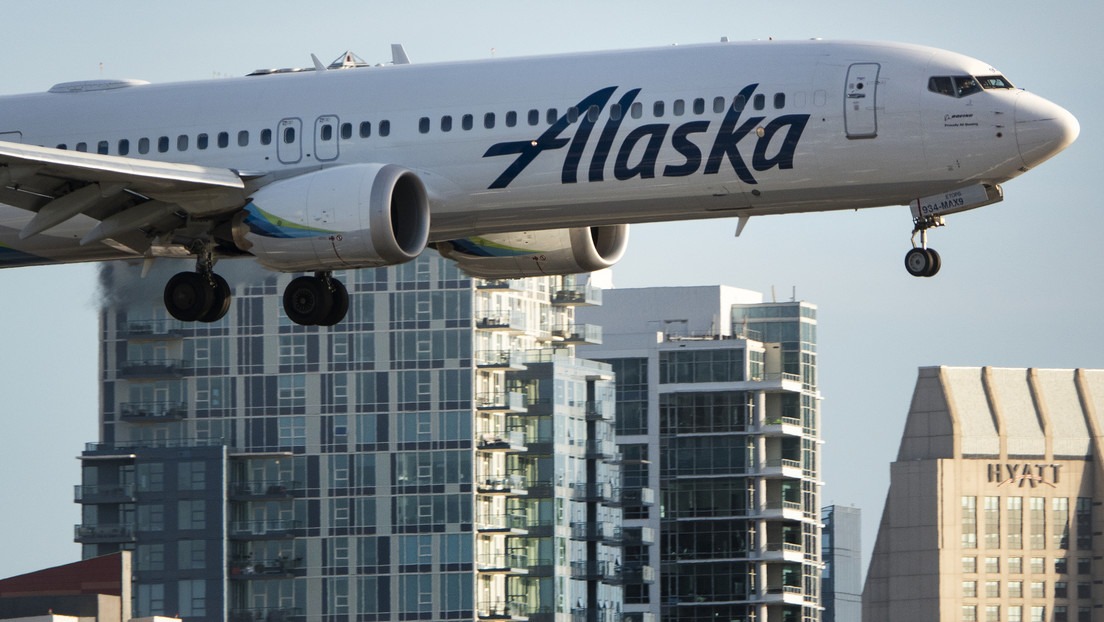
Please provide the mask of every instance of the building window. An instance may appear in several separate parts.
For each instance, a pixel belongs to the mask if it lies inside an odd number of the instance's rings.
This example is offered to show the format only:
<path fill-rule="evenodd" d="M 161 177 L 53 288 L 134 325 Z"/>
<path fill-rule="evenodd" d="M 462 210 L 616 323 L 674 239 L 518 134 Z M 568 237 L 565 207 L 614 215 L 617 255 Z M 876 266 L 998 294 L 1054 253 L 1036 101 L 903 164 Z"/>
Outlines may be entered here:
<path fill-rule="evenodd" d="M 1013 598 L 1022 598 L 1023 596 L 1022 581 L 1008 581 L 1008 597 Z"/>
<path fill-rule="evenodd" d="M 1000 574 L 1000 557 L 991 557 L 985 557 L 985 572 L 989 574 Z"/>
<path fill-rule="evenodd" d="M 1022 606 L 1018 605 L 1013 605 L 1008 607 L 1008 622 L 1023 622 L 1022 617 Z"/>
<path fill-rule="evenodd" d="M 1023 561 L 1022 557 L 1010 557 L 1008 560 L 1008 570 L 1010 574 L 1022 574 L 1023 570 Z"/>
<path fill-rule="evenodd" d="M 976 622 L 977 618 L 977 609 L 976 605 L 962 605 L 962 618 L 963 622 Z"/>
<path fill-rule="evenodd" d="M 973 574 L 977 572 L 977 558 L 972 556 L 963 556 L 962 559 L 962 572 L 968 574 Z"/>
<path fill-rule="evenodd" d="M 1000 528 L 1000 517 L 1001 501 L 1000 497 L 992 496 L 985 496 L 984 501 L 985 546 L 988 549 L 999 549 L 1001 545 Z"/>
<path fill-rule="evenodd" d="M 1069 549 L 1069 509 L 1068 498 L 1052 498 L 1052 548 L 1059 549 Z"/>
<path fill-rule="evenodd" d="M 1023 549 L 1023 522 L 1022 497 L 1009 497 L 1007 500 L 1007 544 L 1009 549 Z"/>
<path fill-rule="evenodd" d="M 1045 558 L 1041 557 L 1031 557 L 1030 560 L 1030 572 L 1033 574 L 1044 574 L 1046 566 L 1045 562 Z"/>
<path fill-rule="evenodd" d="M 735 382 L 744 380 L 744 349 L 710 349 L 665 351 L 660 353 L 659 362 L 660 384 L 677 383 Z"/>
<path fill-rule="evenodd" d="M 987 598 L 1000 598 L 1000 581 L 987 581 L 985 585 Z"/>
<path fill-rule="evenodd" d="M 1030 590 L 1031 598 L 1040 599 L 1045 598 L 1045 582 L 1035 581 L 1031 583 Z"/>
<path fill-rule="evenodd" d="M 1030 544 L 1031 550 L 1044 550 L 1046 547 L 1046 499 L 1039 497 L 1033 497 L 1029 498 Z"/>
<path fill-rule="evenodd" d="M 1000 622 L 1000 605 L 986 605 L 986 622 Z"/>
<path fill-rule="evenodd" d="M 976 526 L 977 528 L 976 503 L 976 497 L 970 496 L 963 496 L 961 499 L 961 525 L 962 530 L 961 539 L 961 544 L 962 548 L 972 549 L 977 547 Z"/>
<path fill-rule="evenodd" d="M 1076 505 L 1077 550 L 1092 550 L 1093 545 L 1092 522 L 1092 498 L 1078 497 Z"/>
<path fill-rule="evenodd" d="M 977 581 L 962 581 L 962 597 L 967 598 L 976 598 L 977 594 Z"/>

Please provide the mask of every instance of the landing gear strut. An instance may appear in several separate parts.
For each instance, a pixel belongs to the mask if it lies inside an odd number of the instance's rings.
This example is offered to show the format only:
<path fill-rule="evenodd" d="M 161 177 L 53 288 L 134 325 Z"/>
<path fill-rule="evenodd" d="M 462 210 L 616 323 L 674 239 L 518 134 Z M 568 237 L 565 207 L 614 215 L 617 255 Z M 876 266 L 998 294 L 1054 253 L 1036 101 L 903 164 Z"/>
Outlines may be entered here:
<path fill-rule="evenodd" d="M 935 250 L 927 247 L 927 229 L 944 225 L 942 217 L 929 217 L 915 220 L 915 226 L 912 237 L 913 248 L 906 253 L 905 260 L 905 267 L 910 274 L 917 277 L 933 277 L 941 268 L 941 257 Z M 920 233 L 920 246 L 916 245 L 916 234 Z"/>
<path fill-rule="evenodd" d="M 346 288 L 341 282 L 332 278 L 331 272 L 320 272 L 312 276 L 303 276 L 293 279 L 284 291 L 283 300 L 285 312 L 292 321 L 301 325 L 333 326 L 344 318 L 349 308 L 349 296 Z"/>
<path fill-rule="evenodd" d="M 173 276 L 166 285 L 164 292 L 164 303 L 169 314 L 180 321 L 189 322 L 198 321 L 208 323 L 215 322 L 225 316 L 230 306 L 231 290 L 225 279 L 212 271 L 214 263 L 213 252 L 206 246 L 198 253 L 195 272 L 182 272 Z"/>

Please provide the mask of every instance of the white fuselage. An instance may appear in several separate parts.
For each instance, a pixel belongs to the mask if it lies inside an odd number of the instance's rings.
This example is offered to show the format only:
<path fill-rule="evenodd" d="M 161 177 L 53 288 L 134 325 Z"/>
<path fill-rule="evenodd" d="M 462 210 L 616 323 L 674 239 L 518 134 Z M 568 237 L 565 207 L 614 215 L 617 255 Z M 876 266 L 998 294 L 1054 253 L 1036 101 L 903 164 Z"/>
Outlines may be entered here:
<path fill-rule="evenodd" d="M 923 196 L 980 183 L 997 185 L 1061 151 L 1076 135 L 1076 120 L 1056 105 L 1016 88 L 988 88 L 967 97 L 951 97 L 928 88 L 932 76 L 987 76 L 999 73 L 983 62 L 946 51 L 909 45 L 809 41 L 711 44 L 613 52 L 277 74 L 201 82 L 88 89 L 0 98 L 0 141 L 231 169 L 245 175 L 247 190 L 321 168 L 356 163 L 396 164 L 418 173 L 430 196 L 430 241 L 508 231 L 901 205 Z M 15 207 L 0 207 L 0 247 L 34 246 L 37 254 L 62 262 L 127 255 L 106 247 L 80 247 L 75 241 L 97 223 L 84 215 L 23 243 L 13 235 L 35 214 Z"/>

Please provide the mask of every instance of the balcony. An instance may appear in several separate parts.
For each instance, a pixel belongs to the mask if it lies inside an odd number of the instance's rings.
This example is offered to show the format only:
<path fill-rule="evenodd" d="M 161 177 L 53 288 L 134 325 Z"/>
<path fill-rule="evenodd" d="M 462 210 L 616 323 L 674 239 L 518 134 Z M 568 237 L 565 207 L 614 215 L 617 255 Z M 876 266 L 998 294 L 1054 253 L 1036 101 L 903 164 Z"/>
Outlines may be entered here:
<path fill-rule="evenodd" d="M 611 460 L 618 455 L 616 444 L 612 441 L 596 439 L 588 439 L 585 445 L 585 459 Z"/>
<path fill-rule="evenodd" d="M 787 459 L 782 458 L 764 461 L 759 467 L 759 475 L 768 478 L 800 478 L 804 475 L 801 462 L 797 460 Z"/>
<path fill-rule="evenodd" d="M 551 304 L 554 306 L 566 307 L 571 306 L 586 306 L 601 305 L 602 301 L 602 289 L 588 284 L 568 286 L 561 289 L 556 290 L 552 293 Z"/>
<path fill-rule="evenodd" d="M 759 601 L 768 604 L 785 604 L 802 605 L 805 600 L 803 589 L 799 586 L 785 585 L 768 585 L 765 594 L 761 595 Z"/>
<path fill-rule="evenodd" d="M 778 501 L 770 501 L 756 512 L 751 513 L 763 519 L 803 520 L 804 514 L 801 503 L 797 501 L 783 500 Z"/>
<path fill-rule="evenodd" d="M 619 504 L 621 500 L 620 493 L 620 488 L 608 483 L 588 483 L 584 484 L 572 484 L 572 498 L 577 501 L 586 502 L 599 502 L 607 504 Z"/>
<path fill-rule="evenodd" d="M 768 417 L 759 427 L 759 432 L 764 436 L 791 436 L 800 437 L 804 434 L 800 419 L 792 417 L 783 417 Z"/>
<path fill-rule="evenodd" d="M 598 345 L 602 344 L 602 330 L 600 326 L 594 325 L 579 324 L 577 325 L 567 325 L 552 327 L 550 331 L 554 342 L 558 345 Z"/>
<path fill-rule="evenodd" d="M 530 607 L 522 601 L 509 601 L 503 600 L 501 601 L 481 601 L 477 603 L 476 610 L 477 618 L 481 620 L 504 620 L 525 621 L 529 619 L 530 611 Z"/>
<path fill-rule="evenodd" d="M 479 451 L 496 451 L 512 453 L 524 452 L 527 449 L 523 432 L 519 431 L 511 431 L 509 432 L 502 431 L 498 432 L 488 432 L 478 435 L 476 439 L 476 446 Z"/>
<path fill-rule="evenodd" d="M 512 496 L 524 496 L 528 495 L 526 480 L 523 476 L 519 475 L 502 476 L 492 475 L 479 480 L 476 485 L 476 492 L 482 494 L 502 494 Z"/>
<path fill-rule="evenodd" d="M 155 320 L 136 320 L 128 322 L 118 328 L 119 337 L 135 340 L 161 340 L 173 338 L 181 338 L 184 333 L 184 327 L 182 323 L 176 320 L 165 319 Z"/>
<path fill-rule="evenodd" d="M 525 281 L 521 279 L 480 279 L 476 281 L 476 289 L 482 291 L 512 291 L 516 292 L 525 291 Z"/>
<path fill-rule="evenodd" d="M 475 353 L 475 365 L 481 369 L 493 369 L 513 371 L 522 371 L 528 368 L 524 365 L 525 353 L 509 350 L 482 350 Z"/>
<path fill-rule="evenodd" d="M 587 401 L 585 405 L 586 421 L 596 421 L 601 420 L 612 421 L 614 418 L 614 408 L 612 404 L 604 401 Z"/>
<path fill-rule="evenodd" d="M 119 525 L 75 525 L 75 541 L 85 544 L 92 543 L 125 542 L 133 542 L 135 538 L 134 528 L 129 525 Z"/>
<path fill-rule="evenodd" d="M 184 376 L 191 367 L 190 362 L 178 359 L 149 359 L 151 360 L 124 361 L 119 364 L 117 373 L 120 378 L 136 379 L 143 378 L 176 378 Z"/>
<path fill-rule="evenodd" d="M 500 331 L 517 334 L 526 332 L 526 322 L 525 314 L 519 311 L 499 310 L 490 310 L 476 313 L 476 329 L 481 330 L 496 331 Z"/>
<path fill-rule="evenodd" d="M 104 485 L 75 485 L 74 499 L 76 503 L 93 504 L 131 503 L 135 502 L 135 484 L 108 484 Z"/>
<path fill-rule="evenodd" d="M 771 542 L 766 545 L 765 551 L 760 551 L 759 556 L 763 561 L 775 561 L 802 562 L 804 559 L 803 545 L 789 542 Z"/>
<path fill-rule="evenodd" d="M 263 560 L 243 560 L 231 562 L 228 569 L 230 578 L 234 580 L 273 579 L 291 578 L 305 575 L 305 569 L 301 559 L 293 559 L 285 557 L 280 557 L 275 559 Z"/>
<path fill-rule="evenodd" d="M 526 535 L 528 532 L 530 520 L 525 514 L 495 514 L 476 517 L 475 528 L 478 533 L 501 533 L 515 535 Z"/>
<path fill-rule="evenodd" d="M 278 519 L 268 520 L 238 521 L 232 522 L 229 529 L 229 538 L 239 540 L 248 540 L 294 538 L 300 526 L 299 521 Z"/>
<path fill-rule="evenodd" d="M 621 582 L 628 584 L 650 584 L 656 582 L 656 572 L 654 567 L 640 562 L 628 562 L 621 569 Z"/>
<path fill-rule="evenodd" d="M 632 507 L 651 506 L 655 504 L 655 489 L 644 487 L 646 488 L 628 488 L 623 490 L 621 495 L 623 506 Z"/>
<path fill-rule="evenodd" d="M 476 407 L 480 412 L 493 413 L 521 414 L 527 412 L 525 394 L 518 392 L 496 392 L 492 393 L 484 393 L 476 396 Z"/>
<path fill-rule="evenodd" d="M 523 552 L 516 553 L 477 555 L 476 564 L 476 570 L 481 573 L 505 574 L 539 576 L 548 576 L 552 575 L 553 563 L 551 559 L 533 557 Z"/>
<path fill-rule="evenodd" d="M 289 499 L 295 497 L 294 492 L 302 487 L 299 482 L 288 480 L 271 480 L 264 481 L 231 482 L 229 492 L 230 500 L 253 501 Z"/>
<path fill-rule="evenodd" d="M 187 414 L 187 404 L 183 402 L 173 402 L 164 401 L 156 402 L 120 403 L 120 420 L 133 423 L 148 422 L 155 423 L 177 421 L 184 419 Z"/>

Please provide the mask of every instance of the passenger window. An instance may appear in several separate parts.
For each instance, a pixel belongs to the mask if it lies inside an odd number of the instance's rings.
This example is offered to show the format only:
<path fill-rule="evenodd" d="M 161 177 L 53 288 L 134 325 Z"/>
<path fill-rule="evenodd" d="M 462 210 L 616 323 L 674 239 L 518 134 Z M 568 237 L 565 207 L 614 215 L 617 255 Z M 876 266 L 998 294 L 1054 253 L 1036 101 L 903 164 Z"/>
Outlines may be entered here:
<path fill-rule="evenodd" d="M 753 106 L 755 110 L 763 110 L 765 107 L 765 95 L 761 94 L 756 94 L 753 98 Z"/>
<path fill-rule="evenodd" d="M 684 100 L 678 99 L 673 102 L 673 114 L 676 116 L 683 116 L 685 113 L 685 104 Z"/>
<path fill-rule="evenodd" d="M 726 100 L 722 97 L 715 97 L 713 101 L 713 113 L 721 113 L 725 112 Z"/>
<path fill-rule="evenodd" d="M 197 136 L 196 145 L 198 150 L 206 150 L 209 145 L 209 138 L 207 134 L 202 133 Z M 271 140 L 271 130 L 265 130 L 262 133 L 262 139 L 264 138 L 266 131 L 268 136 L 268 141 L 263 144 L 268 144 Z"/>
<path fill-rule="evenodd" d="M 776 93 L 774 96 L 774 100 L 773 104 L 775 109 L 783 109 L 785 106 L 785 93 Z"/>
<path fill-rule="evenodd" d="M 379 132 L 379 136 L 384 137 L 389 136 L 390 132 L 390 120 L 381 120 L 378 127 Z"/>
<path fill-rule="evenodd" d="M 166 153 L 169 149 L 170 142 L 168 136 L 163 136 L 158 138 L 158 153 Z"/>
<path fill-rule="evenodd" d="M 483 124 L 485 129 L 494 129 L 496 120 L 494 113 L 485 113 L 484 118 Z"/>
<path fill-rule="evenodd" d="M 286 127 L 283 133 L 283 140 L 285 144 L 293 144 L 296 139 L 296 132 L 294 127 Z"/>
<path fill-rule="evenodd" d="M 63 143 L 57 145 L 56 148 L 60 150 L 67 150 L 67 145 Z"/>
<path fill-rule="evenodd" d="M 340 136 L 342 140 L 346 140 L 351 139 L 352 135 L 352 123 L 343 123 L 340 127 Z"/>
<path fill-rule="evenodd" d="M 426 135 L 430 130 L 430 119 L 427 117 L 422 117 L 419 121 L 419 132 Z"/>
<path fill-rule="evenodd" d="M 506 117 L 505 122 L 507 127 L 515 127 L 517 123 L 517 115 L 516 111 L 510 111 L 506 113 Z"/>
<path fill-rule="evenodd" d="M 229 137 L 227 132 L 220 132 L 217 137 L 218 148 L 224 148 L 228 147 L 229 143 Z"/>
<path fill-rule="evenodd" d="M 549 108 L 546 113 L 546 119 L 548 124 L 551 125 L 556 123 L 559 117 L 558 112 L 556 108 Z"/>
<path fill-rule="evenodd" d="M 87 152 L 87 143 L 82 142 L 78 142 L 76 146 L 76 151 L 81 152 Z"/>
<path fill-rule="evenodd" d="M 129 144 L 129 140 L 125 139 L 120 139 L 117 146 L 118 148 L 118 154 L 121 156 L 125 156 L 129 154 L 130 145 Z"/>
<path fill-rule="evenodd" d="M 610 120 L 617 121 L 621 120 L 623 114 L 621 105 L 619 103 L 611 104 L 610 111 Z"/>
<path fill-rule="evenodd" d="M 588 108 L 587 113 L 587 117 L 588 121 L 592 123 L 597 122 L 600 113 L 600 109 L 597 105 L 593 105 Z"/>
<path fill-rule="evenodd" d="M 528 125 L 535 126 L 539 124 L 539 111 L 534 109 L 528 112 Z"/>
<path fill-rule="evenodd" d="M 734 110 L 738 111 L 742 111 L 746 107 L 747 103 L 746 95 L 740 94 L 735 97 L 732 105 Z"/>
<path fill-rule="evenodd" d="M 320 135 L 320 139 L 325 142 L 331 141 L 333 138 L 333 125 L 326 124 L 321 127 Z"/>
<path fill-rule="evenodd" d="M 139 139 L 138 146 L 138 150 L 139 154 L 148 154 L 150 149 L 150 140 L 144 137 Z"/>
<path fill-rule="evenodd" d="M 568 122 L 573 124 L 577 122 L 579 117 L 579 112 L 577 107 L 570 107 L 567 112 L 567 118 Z"/>
<path fill-rule="evenodd" d="M 108 141 L 99 141 L 97 145 L 97 153 L 103 155 L 107 155 L 109 150 L 109 145 Z"/>
<path fill-rule="evenodd" d="M 653 105 L 653 117 L 660 118 L 664 116 L 664 102 L 660 101 L 656 101 Z"/>
<path fill-rule="evenodd" d="M 441 118 L 440 126 L 442 132 L 447 132 L 451 131 L 452 127 L 452 117 L 448 115 L 446 115 Z"/>
<path fill-rule="evenodd" d="M 244 130 L 238 132 L 237 140 L 238 146 L 243 147 L 248 146 L 249 142 L 249 132 Z"/>
<path fill-rule="evenodd" d="M 463 130 L 467 131 L 473 129 L 473 125 L 474 123 L 473 119 L 473 115 L 469 114 L 465 114 L 462 118 L 461 126 Z"/>
<path fill-rule="evenodd" d="M 634 102 L 630 109 L 630 116 L 634 119 L 640 119 L 642 116 L 642 104 L 639 102 Z"/>
<path fill-rule="evenodd" d="M 705 110 L 705 100 L 702 98 L 696 98 L 693 103 L 693 113 L 696 115 L 700 115 L 704 114 Z M 723 107 L 723 99 L 722 101 L 722 109 Z"/>
<path fill-rule="evenodd" d="M 359 136 L 362 138 L 367 138 L 371 136 L 371 123 L 366 121 L 360 123 L 359 130 Z M 428 119 L 426 119 L 426 123 L 428 123 Z M 427 129 L 428 132 L 428 126 Z"/>
<path fill-rule="evenodd" d="M 177 141 L 177 150 L 182 152 L 187 151 L 189 144 L 188 135 L 179 135 Z"/>

